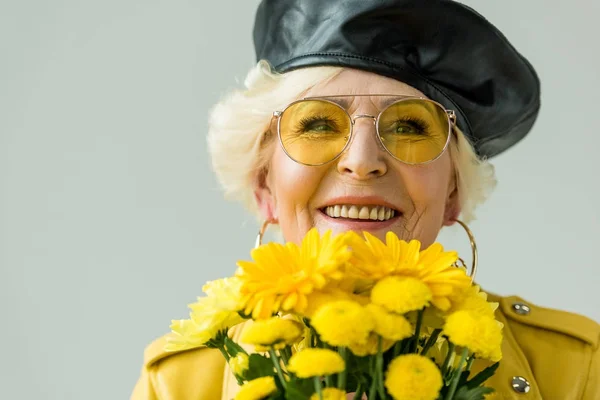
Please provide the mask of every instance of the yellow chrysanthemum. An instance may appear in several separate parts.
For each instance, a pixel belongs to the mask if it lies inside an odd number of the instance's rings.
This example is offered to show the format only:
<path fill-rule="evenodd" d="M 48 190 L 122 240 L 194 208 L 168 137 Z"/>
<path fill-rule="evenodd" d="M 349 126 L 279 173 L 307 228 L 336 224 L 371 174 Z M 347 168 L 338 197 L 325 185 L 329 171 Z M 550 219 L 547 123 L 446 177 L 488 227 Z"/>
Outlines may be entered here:
<path fill-rule="evenodd" d="M 363 344 L 367 339 L 369 334 L 374 327 L 374 323 L 370 315 L 364 307 L 354 301 L 340 300 L 326 304 L 317 310 L 311 320 L 311 324 L 318 333 L 323 341 L 333 346 L 348 346 L 352 344 Z"/>
<path fill-rule="evenodd" d="M 452 306 L 448 311 L 449 314 L 459 311 L 469 311 L 478 314 L 488 316 L 494 319 L 494 313 L 499 304 L 495 302 L 488 302 L 486 293 L 480 290 L 479 285 L 473 285 L 456 295 L 452 300 Z"/>
<path fill-rule="evenodd" d="M 428 285 L 433 295 L 432 304 L 443 311 L 448 310 L 451 306 L 450 298 L 454 294 L 462 291 L 471 285 L 471 278 L 467 276 L 464 269 L 455 267 L 454 264 L 458 259 L 458 255 L 455 251 L 445 252 L 443 246 L 438 243 L 434 243 L 426 249 L 421 251 L 417 268 L 411 275 Z"/>
<path fill-rule="evenodd" d="M 408 243 L 400 239 L 391 231 L 386 234 L 386 244 L 367 232 L 363 233 L 365 239 L 363 240 L 356 234 L 348 236 L 353 252 L 348 273 L 362 279 L 379 280 L 390 275 L 412 277 L 422 281 L 428 286 L 432 293 L 431 303 L 442 310 L 447 310 L 451 307 L 450 297 L 468 287 L 471 281 L 463 269 L 454 267 L 459 255 L 455 252 L 446 252 L 438 242 L 420 252 L 420 242 L 414 239 Z"/>
<path fill-rule="evenodd" d="M 294 320 L 277 317 L 272 317 L 268 319 L 256 321 L 245 328 L 240 339 L 243 343 L 265 347 L 279 345 L 290 345 L 300 340 L 303 333 L 303 325 Z"/>
<path fill-rule="evenodd" d="M 167 337 L 167 342 L 165 346 L 165 351 L 174 351 L 183 350 L 200 347 L 213 338 L 213 332 L 205 329 L 203 330 L 198 327 L 192 320 L 172 320 L 170 327 L 172 332 Z"/>
<path fill-rule="evenodd" d="M 261 377 L 248 382 L 241 387 L 239 391 L 235 396 L 235 400 L 261 400 L 269 396 L 277 391 L 277 389 L 274 378 L 271 375 L 266 377 Z"/>
<path fill-rule="evenodd" d="M 189 320 L 173 320 L 171 326 L 172 333 L 167 338 L 166 351 L 172 351 L 183 350 L 198 347 L 215 338 L 218 333 L 242 322 L 243 318 L 237 313 L 241 308 L 241 298 L 239 292 L 241 282 L 235 278 L 227 278 L 215 281 L 208 282 L 203 289 L 207 296 L 198 298 L 197 302 L 188 305 L 191 310 Z"/>
<path fill-rule="evenodd" d="M 409 321 L 404 316 L 389 312 L 381 306 L 371 303 L 366 306 L 367 311 L 369 312 L 374 322 L 374 331 L 383 338 L 394 341 L 398 341 L 413 335 L 413 328 Z"/>
<path fill-rule="evenodd" d="M 307 307 L 307 300 L 306 296 L 316 289 L 323 288 L 329 281 L 342 279 L 343 273 L 341 269 L 350 256 L 346 235 L 333 236 L 329 230 L 321 237 L 314 227 L 307 233 L 300 246 L 290 242 L 285 244 L 269 243 L 253 250 L 251 254 L 253 261 L 239 261 L 237 275 L 242 281 L 241 290 L 245 307 L 245 314 L 251 314 L 256 319 L 269 317 L 279 311 L 293 311 L 301 314 Z"/>
<path fill-rule="evenodd" d="M 342 357 L 337 352 L 328 349 L 314 348 L 308 348 L 294 354 L 290 359 L 288 365 L 288 370 L 296 375 L 300 378 L 305 378 L 323 376 L 335 374 L 341 372 L 345 369 L 345 363 Z"/>
<path fill-rule="evenodd" d="M 436 364 L 427 358 L 416 354 L 410 354 L 406 355 L 402 355 L 392 360 L 386 373 L 385 385 L 388 391 L 394 400 L 435 400 L 438 396 L 443 383 L 441 374 Z"/>
<path fill-rule="evenodd" d="M 322 399 L 325 400 L 345 400 L 347 399 L 346 394 L 346 392 L 336 388 L 325 388 L 322 392 Z M 320 396 L 316 393 L 310 397 L 310 400 L 321 400 Z"/>
<path fill-rule="evenodd" d="M 308 295 L 307 296 L 307 305 L 306 309 L 302 312 L 302 316 L 310 319 L 315 315 L 316 311 L 326 304 L 341 300 L 351 300 L 351 293 L 335 288 L 332 289 L 328 288 L 324 290 L 315 291 Z"/>
<path fill-rule="evenodd" d="M 378 354 L 378 346 L 379 336 L 372 332 L 364 343 L 351 343 L 348 347 L 353 354 L 360 357 Z M 396 343 L 392 340 L 382 339 L 382 353 L 388 350 Z"/>
<path fill-rule="evenodd" d="M 231 370 L 235 375 L 239 376 L 243 376 L 249 367 L 249 358 L 247 354 L 240 352 L 234 357 L 230 358 L 229 363 Z"/>
<path fill-rule="evenodd" d="M 450 341 L 456 345 L 466 347 L 471 351 L 475 353 L 478 357 L 488 359 L 495 362 L 500 360 L 502 356 L 501 350 L 502 338 L 502 325 L 497 321 L 491 317 L 477 314 L 467 311 L 458 311 L 448 316 L 443 331 L 444 334 L 448 336 Z"/>
<path fill-rule="evenodd" d="M 241 311 L 243 308 L 242 298 L 240 292 L 242 281 L 235 277 L 230 277 L 207 282 L 202 288 L 203 291 L 208 298 L 217 299 L 222 309 L 233 311 Z M 189 306 L 193 308 L 195 303 Z"/>
<path fill-rule="evenodd" d="M 385 307 L 388 310 L 399 314 L 403 314 L 412 311 L 421 309 L 428 305 L 432 298 L 432 294 L 428 286 L 421 281 L 412 277 L 390 276 L 379 281 L 373 288 L 371 294 L 371 301 L 375 304 Z"/>

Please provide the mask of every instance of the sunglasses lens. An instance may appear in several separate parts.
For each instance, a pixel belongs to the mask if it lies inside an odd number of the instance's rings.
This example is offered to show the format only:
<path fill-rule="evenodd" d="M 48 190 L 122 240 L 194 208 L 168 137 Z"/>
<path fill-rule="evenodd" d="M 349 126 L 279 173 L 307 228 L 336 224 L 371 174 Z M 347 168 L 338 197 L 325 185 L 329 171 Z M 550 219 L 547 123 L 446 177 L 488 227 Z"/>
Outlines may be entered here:
<path fill-rule="evenodd" d="M 288 107 L 280 117 L 279 126 L 279 131 L 282 145 L 287 154 L 295 161 L 309 165 L 318 165 L 326 163 L 336 158 L 344 149 L 349 139 L 351 130 L 351 121 L 347 113 L 339 106 L 324 100 L 304 100 L 295 103 Z"/>
<path fill-rule="evenodd" d="M 450 131 L 449 120 L 445 110 L 437 104 L 423 99 L 411 99 L 397 102 L 385 109 L 380 116 L 378 124 L 378 132 L 382 142 L 389 152 L 403 162 L 414 164 L 424 163 L 436 159 L 445 149 Z"/>

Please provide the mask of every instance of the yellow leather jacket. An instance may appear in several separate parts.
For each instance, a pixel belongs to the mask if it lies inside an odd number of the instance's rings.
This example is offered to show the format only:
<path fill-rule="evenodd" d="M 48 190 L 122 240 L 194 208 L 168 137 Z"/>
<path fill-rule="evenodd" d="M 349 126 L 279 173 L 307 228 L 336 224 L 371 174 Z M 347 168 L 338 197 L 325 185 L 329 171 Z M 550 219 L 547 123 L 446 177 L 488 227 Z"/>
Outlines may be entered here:
<path fill-rule="evenodd" d="M 535 306 L 515 296 L 501 298 L 490 294 L 487 299 L 500 303 L 496 316 L 504 325 L 503 358 L 496 373 L 486 384 L 496 389 L 493 399 L 600 400 L 600 325 L 584 316 Z M 180 352 L 170 353 L 164 351 L 165 337 L 150 344 L 146 350 L 141 374 L 130 400 L 232 400 L 238 388 L 221 354 L 215 349 L 199 348 Z"/>

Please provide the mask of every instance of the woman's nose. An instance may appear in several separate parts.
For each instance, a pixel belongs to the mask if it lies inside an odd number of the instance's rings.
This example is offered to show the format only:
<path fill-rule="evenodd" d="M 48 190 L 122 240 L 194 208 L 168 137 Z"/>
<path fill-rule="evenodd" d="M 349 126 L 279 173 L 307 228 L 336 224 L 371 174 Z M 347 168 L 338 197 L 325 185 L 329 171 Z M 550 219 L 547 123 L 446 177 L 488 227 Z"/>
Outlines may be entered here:
<path fill-rule="evenodd" d="M 387 164 L 385 158 L 385 152 L 380 143 L 376 133 L 375 118 L 371 116 L 363 115 L 354 116 L 353 134 L 350 142 L 338 162 L 337 166 L 340 173 L 352 176 L 355 179 L 363 180 L 370 179 L 384 175 L 387 171 Z"/>

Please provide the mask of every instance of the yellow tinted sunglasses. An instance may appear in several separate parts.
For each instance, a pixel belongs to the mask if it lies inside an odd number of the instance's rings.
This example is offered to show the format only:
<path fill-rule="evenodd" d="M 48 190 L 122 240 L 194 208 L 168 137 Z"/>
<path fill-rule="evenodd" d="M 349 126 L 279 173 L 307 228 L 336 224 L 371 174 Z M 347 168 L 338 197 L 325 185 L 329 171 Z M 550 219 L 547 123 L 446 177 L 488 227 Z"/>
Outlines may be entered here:
<path fill-rule="evenodd" d="M 282 111 L 272 113 L 277 119 L 277 132 L 281 146 L 287 155 L 296 162 L 309 166 L 318 166 L 331 162 L 340 156 L 351 142 L 356 120 L 360 118 L 369 118 L 374 122 L 378 139 L 385 150 L 395 158 L 402 162 L 413 165 L 431 162 L 440 157 L 448 146 L 452 126 L 456 121 L 455 113 L 436 102 L 425 98 L 383 94 L 369 95 L 347 95 L 308 97 L 292 102 Z M 377 116 L 362 114 L 351 116 L 342 104 L 346 98 L 359 96 L 380 97 L 389 97 L 393 100 Z"/>

